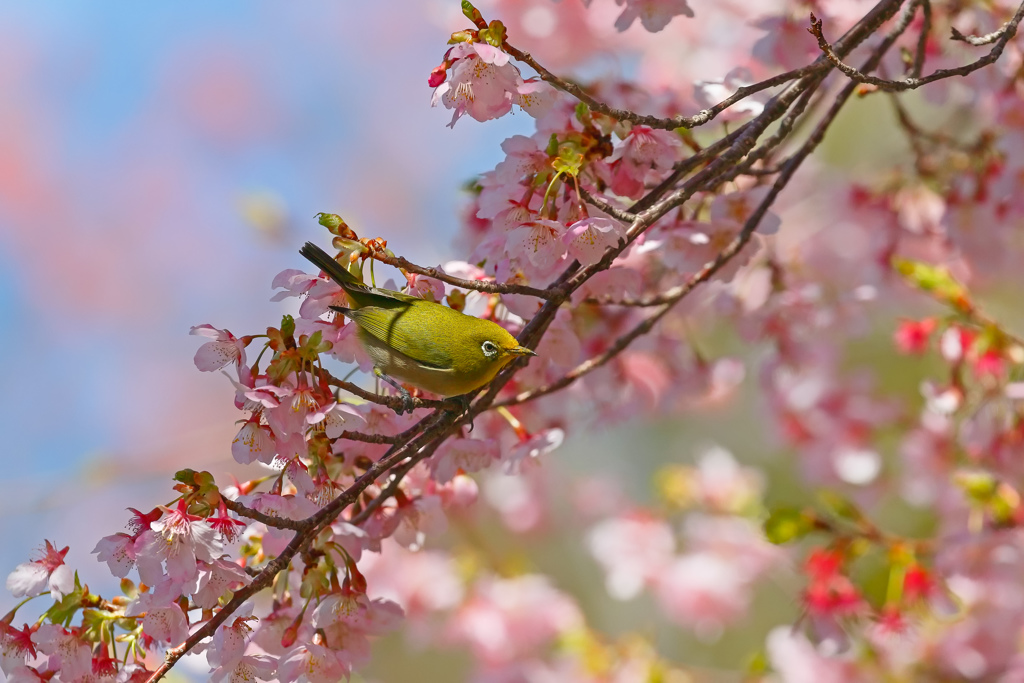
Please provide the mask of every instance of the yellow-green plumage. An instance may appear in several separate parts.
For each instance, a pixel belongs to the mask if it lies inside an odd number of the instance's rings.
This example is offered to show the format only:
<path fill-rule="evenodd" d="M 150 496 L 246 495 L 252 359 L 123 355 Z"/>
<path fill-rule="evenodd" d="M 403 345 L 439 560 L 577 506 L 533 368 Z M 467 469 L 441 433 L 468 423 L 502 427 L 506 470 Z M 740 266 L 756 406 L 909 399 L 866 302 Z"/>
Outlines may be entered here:
<path fill-rule="evenodd" d="M 495 323 L 470 316 L 439 304 L 398 292 L 366 286 L 315 244 L 307 243 L 299 252 L 321 269 L 344 289 L 353 307 L 349 309 L 334 308 L 358 324 L 360 340 L 373 361 L 377 372 L 443 396 L 454 396 L 469 392 L 486 384 L 509 362 L 520 355 L 535 355 L 532 351 L 521 346 L 511 334 Z"/>

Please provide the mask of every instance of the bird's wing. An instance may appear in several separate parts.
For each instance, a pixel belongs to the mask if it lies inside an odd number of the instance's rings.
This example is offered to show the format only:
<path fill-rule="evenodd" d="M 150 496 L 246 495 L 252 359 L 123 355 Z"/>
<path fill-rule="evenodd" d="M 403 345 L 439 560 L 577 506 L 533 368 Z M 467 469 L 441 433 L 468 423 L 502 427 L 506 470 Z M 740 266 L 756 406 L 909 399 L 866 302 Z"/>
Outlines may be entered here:
<path fill-rule="evenodd" d="M 347 311 L 345 315 L 355 321 L 360 328 L 393 349 L 420 364 L 438 370 L 454 370 L 454 365 L 448 337 L 438 333 L 436 316 L 431 318 L 415 307 L 408 306 L 401 308 L 389 306 L 365 306 L 358 309 Z M 432 305 L 420 300 L 425 305 Z"/>

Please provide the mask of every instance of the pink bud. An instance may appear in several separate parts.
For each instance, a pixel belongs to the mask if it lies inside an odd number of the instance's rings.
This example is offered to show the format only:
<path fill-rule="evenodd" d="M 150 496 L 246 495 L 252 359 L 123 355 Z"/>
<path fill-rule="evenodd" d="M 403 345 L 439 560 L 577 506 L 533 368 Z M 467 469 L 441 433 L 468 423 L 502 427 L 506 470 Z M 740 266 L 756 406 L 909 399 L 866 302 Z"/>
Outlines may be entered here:
<path fill-rule="evenodd" d="M 441 64 L 433 69 L 428 80 L 428 85 L 433 88 L 435 88 L 445 82 L 447 75 L 448 62 L 442 62 Z"/>

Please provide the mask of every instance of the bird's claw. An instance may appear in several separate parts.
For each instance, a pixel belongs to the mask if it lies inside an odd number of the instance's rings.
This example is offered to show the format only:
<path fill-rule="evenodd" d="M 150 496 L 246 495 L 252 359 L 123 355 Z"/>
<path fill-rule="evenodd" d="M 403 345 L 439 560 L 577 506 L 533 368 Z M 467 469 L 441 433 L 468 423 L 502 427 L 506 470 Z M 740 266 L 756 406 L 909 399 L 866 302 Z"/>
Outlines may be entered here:
<path fill-rule="evenodd" d="M 414 399 L 408 391 L 404 391 L 401 397 L 402 399 L 402 405 L 400 411 L 398 411 L 399 416 L 405 412 L 411 413 L 415 410 Z"/>

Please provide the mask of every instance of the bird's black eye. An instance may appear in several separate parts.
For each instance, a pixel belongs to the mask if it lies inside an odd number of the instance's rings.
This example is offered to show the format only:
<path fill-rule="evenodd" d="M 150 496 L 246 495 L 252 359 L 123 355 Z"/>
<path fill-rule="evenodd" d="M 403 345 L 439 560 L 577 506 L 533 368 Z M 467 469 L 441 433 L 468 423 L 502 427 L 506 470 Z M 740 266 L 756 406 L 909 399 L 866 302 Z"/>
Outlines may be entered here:
<path fill-rule="evenodd" d="M 490 341 L 484 341 L 481 347 L 483 353 L 486 357 L 491 358 L 497 355 L 498 351 L 497 345 Z"/>

